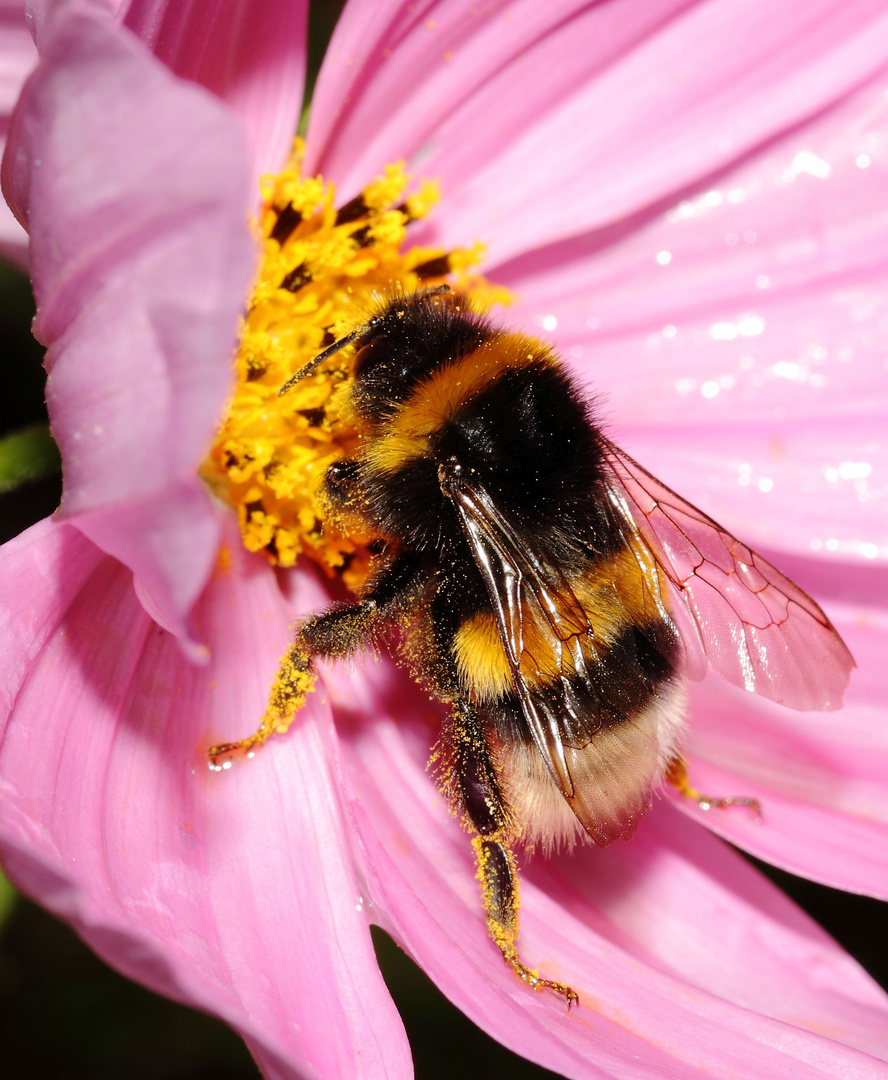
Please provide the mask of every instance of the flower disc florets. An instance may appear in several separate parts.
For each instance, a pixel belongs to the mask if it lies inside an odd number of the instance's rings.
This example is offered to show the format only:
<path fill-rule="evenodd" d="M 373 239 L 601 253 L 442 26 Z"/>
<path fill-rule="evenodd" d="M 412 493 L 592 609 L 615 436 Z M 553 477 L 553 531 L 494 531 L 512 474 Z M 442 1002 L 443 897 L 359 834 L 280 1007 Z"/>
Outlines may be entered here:
<path fill-rule="evenodd" d="M 282 385 L 326 347 L 364 322 L 384 297 L 435 285 L 453 274 L 456 286 L 487 303 L 503 297 L 469 269 L 481 259 L 481 249 L 445 251 L 415 247 L 402 251 L 409 222 L 426 216 L 438 198 L 434 185 L 427 183 L 406 195 L 408 179 L 402 163 L 391 165 L 353 200 L 336 209 L 333 186 L 319 177 L 302 176 L 300 142 L 287 165 L 279 175 L 262 180 L 264 204 L 258 225 L 263 245 L 259 275 L 245 315 L 236 362 L 236 384 L 228 412 L 201 473 L 214 491 L 237 511 L 244 544 L 251 551 L 264 552 L 274 564 L 290 568 L 304 551 L 330 571 L 339 571 L 353 589 L 361 583 L 367 567 L 359 546 L 369 538 L 348 534 L 326 515 L 320 486 L 331 461 L 355 452 L 362 435 L 342 409 L 353 360 L 352 349 L 343 349 L 283 397 L 277 395 Z"/>

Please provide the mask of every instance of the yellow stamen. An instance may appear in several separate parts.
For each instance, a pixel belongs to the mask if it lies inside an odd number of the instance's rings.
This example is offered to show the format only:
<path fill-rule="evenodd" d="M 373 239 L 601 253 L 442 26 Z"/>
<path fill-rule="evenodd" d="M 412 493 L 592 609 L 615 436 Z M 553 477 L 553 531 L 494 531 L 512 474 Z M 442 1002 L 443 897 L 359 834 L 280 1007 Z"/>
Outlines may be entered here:
<path fill-rule="evenodd" d="M 304 177 L 301 172 L 302 144 L 297 139 L 292 157 L 280 175 L 262 179 L 263 207 L 258 225 L 263 243 L 262 264 L 244 320 L 236 362 L 236 384 L 227 415 L 200 473 L 216 494 L 236 510 L 245 546 L 280 566 L 291 567 L 302 552 L 312 557 L 330 572 L 340 572 L 351 589 L 359 588 L 368 564 L 360 546 L 371 538 L 350 533 L 345 522 L 330 520 L 320 491 L 325 472 L 333 461 L 356 451 L 362 434 L 344 408 L 353 350 L 342 350 L 280 399 L 277 390 L 324 348 L 365 321 L 382 299 L 397 292 L 409 293 L 453 277 L 456 286 L 484 304 L 507 300 L 506 291 L 493 288 L 472 270 L 484 254 L 479 245 L 470 250 L 402 249 L 410 221 L 427 215 L 438 196 L 430 183 L 404 196 L 409 179 L 401 162 L 390 166 L 355 199 L 336 210 L 333 186 L 319 177 Z M 431 263 L 433 273 L 416 274 L 415 268 Z"/>

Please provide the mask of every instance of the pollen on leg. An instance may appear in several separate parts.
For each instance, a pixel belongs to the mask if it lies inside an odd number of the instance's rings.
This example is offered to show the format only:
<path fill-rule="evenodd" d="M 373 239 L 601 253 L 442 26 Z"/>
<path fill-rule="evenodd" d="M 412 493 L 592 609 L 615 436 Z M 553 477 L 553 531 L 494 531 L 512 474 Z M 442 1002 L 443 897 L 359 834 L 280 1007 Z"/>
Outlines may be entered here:
<path fill-rule="evenodd" d="M 577 993 L 565 984 L 542 977 L 537 970 L 529 968 L 521 961 L 517 948 L 519 899 L 518 870 L 514 854 L 506 837 L 498 833 L 487 836 L 475 835 L 472 840 L 476 858 L 477 876 L 480 883 L 488 933 L 501 952 L 504 959 L 523 982 L 535 990 L 549 990 L 564 999 L 568 1009 L 580 1002 Z"/>
<path fill-rule="evenodd" d="M 298 640 L 288 650 L 281 661 L 277 675 L 270 691 L 268 705 L 257 730 L 251 735 L 238 741 L 214 745 L 207 752 L 211 768 L 221 768 L 220 761 L 238 753 L 248 753 L 273 735 L 285 733 L 314 686 L 315 678 L 309 657 Z"/>
<path fill-rule="evenodd" d="M 424 183 L 411 192 L 403 163 L 391 164 L 356 196 L 338 207 L 333 186 L 321 177 L 302 174 L 302 145 L 298 140 L 289 163 L 279 175 L 262 180 L 263 206 L 257 224 L 262 259 L 243 322 L 235 365 L 235 388 L 226 414 L 201 473 L 214 492 L 236 511 L 244 544 L 249 550 L 262 553 L 275 565 L 290 567 L 305 552 L 331 573 L 340 573 L 351 588 L 360 586 L 369 563 L 361 548 L 370 538 L 354 532 L 352 523 L 334 515 L 324 499 L 322 485 L 329 464 L 355 452 L 362 435 L 357 419 L 346 409 L 348 380 L 351 376 L 352 350 L 342 350 L 280 399 L 277 392 L 287 379 L 333 342 L 363 323 L 383 298 L 397 292 L 409 293 L 448 278 L 483 304 L 506 298 L 473 270 L 483 253 L 481 247 L 447 252 L 406 245 L 409 223 L 429 214 L 438 196 L 434 184 Z"/>

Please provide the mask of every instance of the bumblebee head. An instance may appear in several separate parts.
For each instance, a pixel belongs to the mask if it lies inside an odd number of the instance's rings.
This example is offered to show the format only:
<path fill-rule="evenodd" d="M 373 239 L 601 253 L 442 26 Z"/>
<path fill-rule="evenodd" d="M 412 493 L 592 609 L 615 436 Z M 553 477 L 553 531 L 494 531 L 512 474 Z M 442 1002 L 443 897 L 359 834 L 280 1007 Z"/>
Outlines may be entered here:
<path fill-rule="evenodd" d="M 278 396 L 283 396 L 298 382 L 310 375 L 332 356 L 354 343 L 358 351 L 355 362 L 354 375 L 358 380 L 371 369 L 397 361 L 404 350 L 398 348 L 399 339 L 411 340 L 419 323 L 419 330 L 430 309 L 441 306 L 435 303 L 435 298 L 454 295 L 448 283 L 387 301 L 377 314 L 348 334 L 331 344 L 285 382 L 278 391 Z"/>

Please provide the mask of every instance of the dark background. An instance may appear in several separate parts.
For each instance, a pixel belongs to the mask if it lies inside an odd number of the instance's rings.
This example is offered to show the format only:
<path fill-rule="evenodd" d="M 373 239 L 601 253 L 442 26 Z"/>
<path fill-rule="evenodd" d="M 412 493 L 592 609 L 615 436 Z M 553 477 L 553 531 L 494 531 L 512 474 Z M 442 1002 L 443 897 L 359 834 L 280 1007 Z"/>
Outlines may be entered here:
<path fill-rule="evenodd" d="M 241 1040 L 219 1020 L 156 996 L 116 974 L 86 948 L 72 931 L 0 881 L 0 1068 L 5 1076 L 35 1080 L 214 1080 L 254 1080 L 259 1075 Z M 448 1080 L 455 1076 L 508 1076 L 513 1080 L 553 1076 L 500 1047 L 455 1009 L 384 932 L 373 929 L 381 969 L 406 1025 L 419 1080 Z M 0 263 L 0 436 L 46 421 L 40 348 L 29 332 L 33 303 L 27 277 Z M 888 988 L 888 906 L 869 899 L 838 892 L 757 863 L 759 868 L 834 936 L 884 987 Z M 41 466 L 46 475 L 0 496 L 0 543 L 55 510 L 61 490 L 60 478 L 50 454 Z M 342 4 L 327 1 L 312 6 L 311 69 L 314 73 Z"/>

